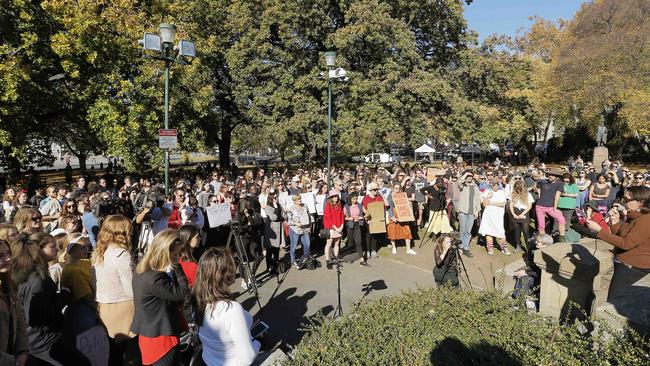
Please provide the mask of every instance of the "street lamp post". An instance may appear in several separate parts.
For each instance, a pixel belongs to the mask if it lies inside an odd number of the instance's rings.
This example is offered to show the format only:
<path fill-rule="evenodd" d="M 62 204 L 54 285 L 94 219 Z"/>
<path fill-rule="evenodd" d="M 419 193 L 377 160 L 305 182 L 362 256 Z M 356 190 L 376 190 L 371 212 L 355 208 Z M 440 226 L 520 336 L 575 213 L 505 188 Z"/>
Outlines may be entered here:
<path fill-rule="evenodd" d="M 336 51 L 330 51 L 325 53 L 325 57 L 328 70 L 328 134 L 327 157 L 327 178 L 328 186 L 331 190 L 332 187 L 331 180 L 331 157 L 332 117 L 332 77 L 329 75 L 334 68 L 336 59 Z"/>
<path fill-rule="evenodd" d="M 336 58 L 336 51 L 327 51 L 325 55 L 326 64 L 328 68 L 328 73 L 327 77 L 328 83 L 328 135 L 327 158 L 327 179 L 328 185 L 331 189 L 332 184 L 331 179 L 331 156 L 332 122 L 332 84 L 335 82 L 347 82 L 349 79 L 345 70 L 341 68 L 335 68 Z"/>
<path fill-rule="evenodd" d="M 174 45 L 176 30 L 176 26 L 169 23 L 161 23 L 159 29 L 160 35 L 149 33 L 145 33 L 143 39 L 139 41 L 145 51 L 153 51 L 155 56 L 145 55 L 145 57 L 163 61 L 165 63 L 164 78 L 164 129 L 169 129 L 169 81 L 170 67 L 172 63 L 187 65 L 189 64 L 189 59 L 196 56 L 195 46 L 193 42 L 185 40 L 180 40 L 178 44 Z M 169 195 L 169 148 L 164 148 L 164 177 L 165 193 Z"/>

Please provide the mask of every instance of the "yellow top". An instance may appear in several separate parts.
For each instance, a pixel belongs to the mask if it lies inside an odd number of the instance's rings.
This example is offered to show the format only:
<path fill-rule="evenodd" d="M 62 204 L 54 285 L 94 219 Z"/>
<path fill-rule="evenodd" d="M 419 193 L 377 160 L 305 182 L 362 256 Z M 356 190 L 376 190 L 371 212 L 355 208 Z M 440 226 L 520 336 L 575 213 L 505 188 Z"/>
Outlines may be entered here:
<path fill-rule="evenodd" d="M 77 263 L 65 263 L 61 276 L 61 288 L 68 288 L 70 291 L 72 301 L 76 301 L 85 300 L 94 301 L 94 292 L 92 284 L 91 263 L 89 259 L 82 259 Z"/>

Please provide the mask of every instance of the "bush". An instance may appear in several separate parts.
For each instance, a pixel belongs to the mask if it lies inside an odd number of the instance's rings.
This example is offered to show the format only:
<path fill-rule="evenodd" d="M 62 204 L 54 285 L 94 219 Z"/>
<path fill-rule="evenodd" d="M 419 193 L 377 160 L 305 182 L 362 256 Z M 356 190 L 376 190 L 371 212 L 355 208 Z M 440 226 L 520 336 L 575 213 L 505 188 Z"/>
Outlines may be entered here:
<path fill-rule="evenodd" d="M 577 326 L 561 326 L 555 321 L 533 314 L 528 314 L 523 305 L 516 308 L 517 302 L 495 291 L 473 292 L 443 288 L 439 289 L 432 288 L 406 292 L 398 296 L 378 298 L 361 306 L 354 312 L 335 321 L 327 319 L 310 327 L 302 341 L 292 352 L 291 365 L 542 365 L 650 365 L 650 343 L 633 332 L 620 333 L 611 330 L 587 337 L 581 335 Z"/>

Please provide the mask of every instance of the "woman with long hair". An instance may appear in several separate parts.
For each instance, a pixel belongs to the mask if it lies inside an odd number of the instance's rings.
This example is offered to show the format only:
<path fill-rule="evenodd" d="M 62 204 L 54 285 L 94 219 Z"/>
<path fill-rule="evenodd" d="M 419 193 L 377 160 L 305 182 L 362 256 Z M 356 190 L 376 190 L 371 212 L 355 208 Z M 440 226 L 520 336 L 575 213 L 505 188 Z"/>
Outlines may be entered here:
<path fill-rule="evenodd" d="M 343 207 L 341 203 L 338 190 L 332 189 L 328 194 L 324 207 L 323 222 L 323 228 L 329 230 L 329 238 L 327 239 L 324 251 L 327 269 L 332 269 L 332 263 L 330 260 L 330 248 L 333 248 L 334 257 L 338 260 L 339 248 L 345 222 L 344 219 Z"/>
<path fill-rule="evenodd" d="M 96 246 L 91 258 L 93 272 L 94 286 L 96 290 L 95 297 L 97 304 L 99 317 L 106 328 L 109 337 L 110 351 L 109 364 L 122 364 L 126 353 L 130 354 L 137 353 L 137 344 L 134 339 L 135 335 L 129 331 L 135 312 L 133 289 L 132 285 L 134 265 L 131 254 L 131 245 L 132 227 L 131 220 L 121 215 L 110 215 L 103 220 Z"/>
<path fill-rule="evenodd" d="M 514 184 L 509 203 L 508 208 L 512 217 L 514 226 L 514 236 L 515 252 L 519 251 L 521 247 L 521 238 L 522 232 L 524 237 L 524 243 L 528 244 L 530 239 L 530 220 L 529 213 L 534 202 L 533 196 L 529 193 L 523 180 L 516 180 Z M 528 252 L 530 248 L 526 248 Z"/>
<path fill-rule="evenodd" d="M 406 245 L 406 254 L 415 255 L 418 253 L 411 248 L 412 235 L 410 227 L 411 222 L 401 222 L 400 219 L 399 214 L 396 210 L 395 204 L 393 198 L 393 194 L 402 192 L 402 187 L 400 183 L 394 183 L 392 189 L 392 190 L 387 199 L 389 203 L 388 215 L 389 219 L 387 227 L 387 236 L 391 243 L 392 247 L 392 253 L 393 255 L 397 254 L 396 243 L 397 240 L 404 240 Z"/>
<path fill-rule="evenodd" d="M 14 219 L 14 224 L 18 230 L 18 232 L 22 234 L 29 235 L 34 233 L 43 231 L 42 220 L 42 214 L 38 210 L 31 208 L 23 208 L 18 210 Z"/>
<path fill-rule="evenodd" d="M 450 251 L 452 242 L 452 238 L 447 234 L 442 234 L 436 241 L 436 245 L 434 249 L 434 253 L 435 265 L 433 269 L 433 273 L 434 279 L 437 285 L 440 286 L 446 285 L 454 287 L 458 287 L 459 283 L 459 278 L 456 266 L 456 261 L 458 260 L 452 250 Z"/>
<path fill-rule="evenodd" d="M 2 223 L 4 224 L 0 224 L 0 240 L 4 240 L 8 243 L 12 243 L 19 238 L 19 234 L 17 229 L 13 224 L 7 223 Z"/>
<path fill-rule="evenodd" d="M 180 352 L 177 347 L 181 333 L 188 328 L 179 309 L 186 297 L 190 292 L 186 276 L 178 263 L 183 246 L 176 230 L 166 229 L 156 235 L 136 269 L 133 281 L 133 286 L 135 313 L 131 327 L 132 332 L 139 335 L 139 343 L 143 365 L 179 365 Z"/>
<path fill-rule="evenodd" d="M 252 338 L 251 333 L 252 317 L 238 302 L 234 301 L 229 288 L 235 281 L 236 266 L 230 251 L 226 248 L 212 248 L 205 252 L 199 261 L 199 266 L 196 281 L 193 292 L 196 308 L 196 322 L 199 327 L 199 336 L 203 346 L 202 358 L 206 365 L 251 365 L 260 349 L 260 343 Z"/>
<path fill-rule="evenodd" d="M 200 230 L 195 226 L 191 224 L 181 226 L 178 231 L 179 238 L 181 242 L 182 248 L 180 252 L 179 263 L 188 281 L 188 285 L 190 289 L 193 287 L 198 266 L 197 262 L 193 253 L 200 247 L 201 239 Z M 183 303 L 183 313 L 187 322 L 191 323 L 193 322 L 192 315 L 191 296 L 189 293 Z"/>
<path fill-rule="evenodd" d="M 625 292 L 639 279 L 650 274 L 650 187 L 640 186 L 635 186 L 627 189 L 623 197 L 624 207 L 614 207 L 609 212 L 611 232 L 604 230 L 600 224 L 593 220 L 587 220 L 588 227 L 597 233 L 597 237 L 616 247 L 616 254 L 614 262 L 614 273 L 611 280 L 608 296 L 608 300 L 620 296 L 625 296 Z"/>
<path fill-rule="evenodd" d="M 0 239 L 0 324 L 3 324 L 0 328 L 0 364 L 5 365 L 15 365 L 24 366 L 28 360 L 29 346 L 26 330 L 26 325 L 23 310 L 18 295 L 16 287 L 11 278 L 11 270 L 12 266 L 10 246 L 6 240 Z"/>
<path fill-rule="evenodd" d="M 57 366 L 78 365 L 90 365 L 88 361 L 75 347 L 68 344 L 62 337 L 63 321 L 63 309 L 67 303 L 66 299 L 67 291 L 63 289 L 61 295 L 57 295 L 56 287 L 48 273 L 47 263 L 57 258 L 58 252 L 55 241 L 48 239 L 52 236 L 42 233 L 36 233 L 20 239 L 11 244 L 13 266 L 12 271 L 12 278 L 18 287 L 19 298 L 24 311 L 31 355 L 41 360 Z"/>
<path fill-rule="evenodd" d="M 264 226 L 263 219 L 259 213 L 255 211 L 252 205 L 252 201 L 247 199 L 240 199 L 237 213 L 234 220 L 239 224 L 239 234 L 244 248 L 253 261 L 251 270 L 254 275 L 262 259 L 261 257 L 262 247 L 261 243 Z M 250 279 L 246 278 L 245 271 L 243 270 L 245 263 L 240 263 L 240 273 L 244 274 L 242 277 L 242 288 L 247 289 L 250 285 Z"/>
<path fill-rule="evenodd" d="M 20 190 L 15 196 L 14 198 L 12 211 L 10 216 L 10 220 L 13 221 L 13 219 L 18 210 L 22 208 L 28 208 L 33 207 L 28 203 L 29 197 L 27 191 L 23 190 Z"/>

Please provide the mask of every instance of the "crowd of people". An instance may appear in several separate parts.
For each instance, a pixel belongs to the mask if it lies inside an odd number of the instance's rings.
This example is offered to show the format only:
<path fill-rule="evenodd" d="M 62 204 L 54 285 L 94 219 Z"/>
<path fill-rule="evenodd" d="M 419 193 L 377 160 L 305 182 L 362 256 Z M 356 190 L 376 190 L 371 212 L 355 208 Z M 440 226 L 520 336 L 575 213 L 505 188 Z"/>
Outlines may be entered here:
<path fill-rule="evenodd" d="M 453 268 L 457 259 L 449 255 L 457 240 L 459 256 L 473 257 L 472 246 L 482 242 L 488 255 L 495 255 L 495 246 L 505 255 L 522 251 L 528 254 L 554 242 L 569 240 L 570 235 L 595 236 L 618 247 L 613 285 L 619 292 L 650 269 L 650 172 L 630 172 L 615 161 L 601 167 L 574 161 L 561 168 L 548 168 L 540 163 L 521 168 L 495 163 L 472 167 L 459 160 L 454 165 L 443 161 L 440 170 L 410 164 L 371 168 L 360 163 L 354 168 L 310 169 L 253 169 L 242 172 L 222 171 L 210 165 L 201 165 L 194 171 L 177 171 L 169 195 L 154 177 L 78 177 L 73 187 L 58 183 L 30 193 L 18 187 L 5 189 L 0 226 L 0 322 L 0 361 L 9 365 L 89 365 L 88 356 L 76 348 L 75 336 L 96 326 L 105 331 L 109 344 L 108 364 L 185 365 L 191 356 L 183 347 L 188 335 L 198 333 L 204 362 L 209 365 L 251 364 L 261 346 L 251 333 L 252 317 L 234 299 L 231 290 L 239 267 L 242 288 L 246 289 L 253 284 L 240 268 L 248 258 L 255 276 L 262 261 L 266 262 L 265 270 L 271 277 L 291 268 L 301 270 L 322 247 L 327 270 L 342 259 L 368 268 L 382 245 L 394 256 L 403 243 L 407 255 L 417 255 L 415 243 L 435 240 L 433 272 L 436 283 L 459 283 Z M 233 224 L 212 227 L 208 213 L 214 205 L 228 205 Z M 405 192 L 412 215 L 404 215 L 393 197 Z M 232 254 L 232 235 L 240 238 L 247 255 Z M 378 206 L 384 207 L 382 213 L 372 215 L 368 205 Z"/>

